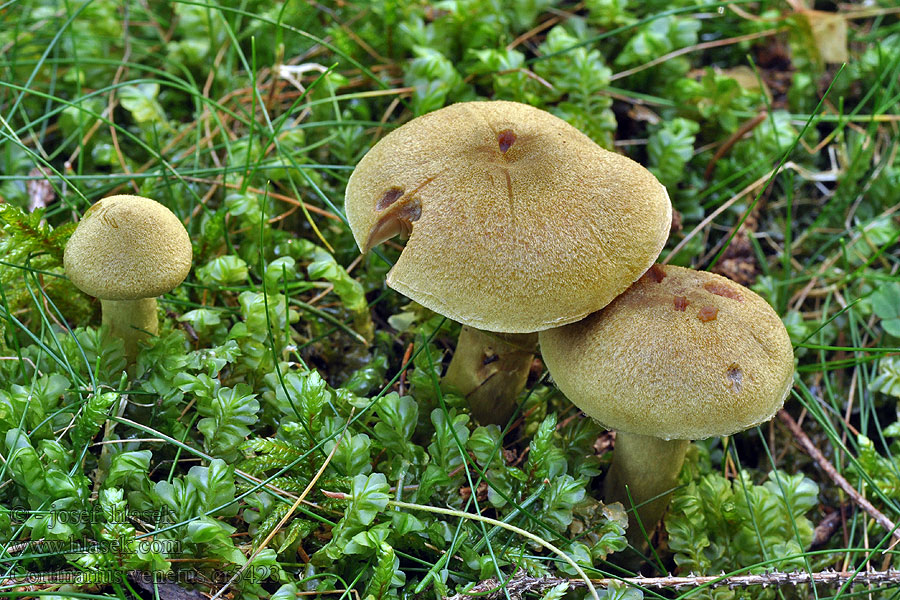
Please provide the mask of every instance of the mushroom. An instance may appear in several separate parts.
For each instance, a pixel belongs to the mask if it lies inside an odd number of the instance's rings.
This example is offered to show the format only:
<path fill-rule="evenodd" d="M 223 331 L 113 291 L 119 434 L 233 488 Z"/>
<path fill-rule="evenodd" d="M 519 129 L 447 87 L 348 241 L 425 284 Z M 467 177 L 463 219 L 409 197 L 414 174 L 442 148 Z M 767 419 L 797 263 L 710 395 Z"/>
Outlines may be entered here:
<path fill-rule="evenodd" d="M 502 424 L 513 410 L 531 364 L 539 331 L 575 322 L 606 305 L 646 271 L 656 259 L 668 237 L 671 221 L 671 205 L 665 188 L 647 170 L 626 157 L 605 150 L 569 124 L 545 111 L 515 102 L 489 101 L 455 104 L 417 118 L 386 135 L 362 158 L 348 181 L 345 208 L 354 237 L 363 252 L 398 234 L 409 235 L 405 247 L 388 275 L 386 284 L 426 307 L 465 326 L 443 382 L 466 396 L 477 420 Z"/>
<path fill-rule="evenodd" d="M 541 354 L 557 386 L 581 411 L 617 433 L 612 464 L 605 483 L 606 502 L 633 502 L 641 522 L 650 532 L 667 508 L 669 492 L 674 488 L 690 440 L 733 434 L 769 420 L 782 405 L 793 383 L 793 349 L 784 325 L 773 309 L 756 293 L 719 275 L 673 266 L 656 265 L 609 305 L 583 321 L 540 333 Z M 637 547 L 643 538 L 641 532 L 632 525 L 627 538 Z"/>
<path fill-rule="evenodd" d="M 138 196 L 118 195 L 102 199 L 88 209 L 67 243 L 64 254 L 64 265 L 67 276 L 80 290 L 101 300 L 102 322 L 112 334 L 123 339 L 128 362 L 132 364 L 137 354 L 139 341 L 158 332 L 156 297 L 171 290 L 183 281 L 190 269 L 192 258 L 192 248 L 188 234 L 181 222 L 168 208 L 153 200 Z"/>

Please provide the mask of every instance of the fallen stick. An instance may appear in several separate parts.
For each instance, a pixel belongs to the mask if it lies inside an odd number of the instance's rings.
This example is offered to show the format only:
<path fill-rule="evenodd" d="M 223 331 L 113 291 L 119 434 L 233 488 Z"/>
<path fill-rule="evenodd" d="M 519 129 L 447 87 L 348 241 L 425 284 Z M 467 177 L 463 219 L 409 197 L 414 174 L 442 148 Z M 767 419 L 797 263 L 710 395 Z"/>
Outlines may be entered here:
<path fill-rule="evenodd" d="M 681 576 L 615 578 L 591 579 L 592 584 L 598 588 L 607 588 L 611 586 L 624 584 L 645 589 L 671 589 L 676 591 L 686 588 L 701 587 L 727 587 L 731 588 L 755 586 L 815 585 L 842 585 L 848 582 L 860 585 L 895 584 L 900 586 L 900 571 L 892 569 L 885 571 L 827 571 L 811 573 L 805 572 L 782 572 L 776 571 L 753 575 Z M 482 600 L 492 600 L 503 597 L 504 586 L 511 598 L 520 598 L 527 593 L 542 594 L 551 588 L 564 583 L 571 587 L 585 587 L 584 580 L 553 577 L 533 577 L 520 570 L 502 587 L 496 579 L 485 580 L 466 591 L 445 598 L 445 600 L 469 600 L 475 596 Z"/>
<path fill-rule="evenodd" d="M 777 413 L 782 422 L 786 425 L 802 448 L 831 479 L 859 506 L 887 531 L 895 540 L 893 544 L 900 542 L 900 535 L 895 524 L 858 492 L 853 487 L 835 468 L 825 457 L 813 443 L 796 422 L 783 408 Z"/>

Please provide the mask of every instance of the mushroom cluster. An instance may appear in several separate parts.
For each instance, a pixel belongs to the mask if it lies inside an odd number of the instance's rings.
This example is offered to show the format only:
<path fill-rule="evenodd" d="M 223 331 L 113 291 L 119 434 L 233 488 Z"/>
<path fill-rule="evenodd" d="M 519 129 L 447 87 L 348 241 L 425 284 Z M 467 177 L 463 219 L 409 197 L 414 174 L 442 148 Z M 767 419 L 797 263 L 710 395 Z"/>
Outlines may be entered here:
<path fill-rule="evenodd" d="M 602 308 L 642 275 L 655 261 L 667 239 L 671 224 L 671 206 L 666 190 L 649 171 L 624 156 L 607 151 L 560 118 L 530 106 L 512 101 L 458 103 L 416 118 L 385 136 L 360 161 L 347 183 L 345 205 L 348 221 L 362 252 L 400 233 L 408 236 L 405 247 L 387 277 L 387 284 L 415 301 L 465 326 L 444 382 L 467 397 L 475 417 L 483 422 L 506 422 L 527 376 L 539 331 L 575 322 Z"/>
<path fill-rule="evenodd" d="M 84 292 L 101 300 L 102 322 L 112 334 L 124 340 L 127 362 L 132 363 L 137 355 L 139 341 L 157 333 L 158 327 L 156 297 L 170 291 L 183 281 L 191 267 L 192 249 L 188 233 L 180 221 L 168 208 L 153 200 L 139 196 L 118 195 L 101 199 L 88 209 L 67 243 L 64 254 L 65 273 L 74 285 Z"/>
<path fill-rule="evenodd" d="M 443 382 L 466 396 L 473 414 L 479 422 L 505 423 L 524 384 L 539 337 L 542 356 L 556 384 L 573 403 L 602 424 L 618 430 L 613 463 L 606 480 L 605 499 L 635 505 L 637 519 L 653 528 L 665 509 L 690 440 L 734 433 L 770 419 L 782 404 L 791 386 L 793 370 L 792 346 L 780 318 L 763 299 L 742 286 L 711 273 L 654 264 L 668 238 L 672 213 L 667 191 L 650 172 L 628 158 L 604 150 L 559 118 L 525 104 L 498 101 L 459 103 L 412 120 L 380 140 L 359 163 L 347 183 L 345 209 L 355 239 L 363 252 L 400 233 L 409 239 L 387 278 L 388 285 L 423 305 L 464 325 Z M 639 545 L 639 528 L 629 527 L 629 540 Z"/>

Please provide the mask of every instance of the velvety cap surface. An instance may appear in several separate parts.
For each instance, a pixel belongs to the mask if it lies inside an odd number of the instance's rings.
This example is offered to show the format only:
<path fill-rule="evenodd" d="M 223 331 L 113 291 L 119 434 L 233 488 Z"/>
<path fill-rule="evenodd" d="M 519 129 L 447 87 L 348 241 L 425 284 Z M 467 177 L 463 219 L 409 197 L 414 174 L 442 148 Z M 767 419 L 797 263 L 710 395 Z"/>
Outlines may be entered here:
<path fill-rule="evenodd" d="M 669 235 L 672 208 L 666 191 L 650 172 L 624 156 L 606 151 L 564 121 L 544 111 L 519 103 L 495 101 L 461 103 L 418 117 L 382 138 L 362 159 L 351 176 L 346 191 L 345 209 L 356 241 L 364 251 L 398 233 L 410 234 L 404 250 L 387 277 L 388 285 L 430 309 L 462 323 L 487 331 L 520 333 L 532 332 L 576 321 L 606 305 L 633 282 L 655 261 Z"/>
<path fill-rule="evenodd" d="M 92 296 L 109 300 L 131 300 L 158 296 L 171 290 L 183 281 L 191 268 L 192 250 L 188 234 L 181 222 L 168 208 L 153 200 L 139 196 L 119 195 L 102 199 L 88 209 L 66 245 L 64 261 L 67 276 L 79 289 Z"/>
<path fill-rule="evenodd" d="M 539 334 L 542 356 L 560 390 L 585 413 L 611 429 L 669 439 L 697 439 L 731 434 L 769 420 L 782 405 L 792 385 L 793 367 L 792 346 L 786 330 L 776 312 L 756 293 L 723 277 L 711 273 L 670 266 L 656 265 L 606 308 L 583 321 Z"/>

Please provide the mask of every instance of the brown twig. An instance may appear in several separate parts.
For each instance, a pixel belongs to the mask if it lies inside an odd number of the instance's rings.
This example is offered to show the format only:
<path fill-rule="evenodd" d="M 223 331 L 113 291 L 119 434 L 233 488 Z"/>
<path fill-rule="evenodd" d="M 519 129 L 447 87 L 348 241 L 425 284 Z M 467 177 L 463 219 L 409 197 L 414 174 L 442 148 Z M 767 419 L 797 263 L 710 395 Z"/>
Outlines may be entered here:
<path fill-rule="evenodd" d="M 679 253 L 682 248 L 697 234 L 716 219 L 719 215 L 740 199 L 754 191 L 758 187 L 765 184 L 769 178 L 773 176 L 775 169 L 764 174 L 756 180 L 748 185 L 735 195 L 718 207 L 698 224 L 667 254 L 666 258 L 661 261 L 661 264 L 666 264 Z"/>
<path fill-rule="evenodd" d="M 312 204 L 305 203 L 290 196 L 249 186 L 244 189 L 245 191 L 259 195 L 267 195 L 271 198 L 299 207 L 302 203 L 308 211 L 329 219 L 340 221 L 339 217 L 328 211 Z M 210 179 L 206 178 L 190 176 L 183 176 L 183 180 L 193 182 L 206 183 L 212 185 L 219 185 L 227 189 L 242 189 L 240 184 L 224 182 L 220 183 Z M 276 217 L 269 220 L 273 222 L 279 219 Z"/>
<path fill-rule="evenodd" d="M 719 576 L 693 576 L 681 577 L 671 576 L 647 578 L 643 577 L 591 579 L 591 583 L 596 587 L 604 588 L 623 583 L 635 587 L 644 588 L 680 590 L 684 588 L 709 587 L 730 587 L 808 585 L 841 585 L 850 582 L 860 585 L 893 584 L 900 585 L 900 571 L 891 569 L 886 571 L 827 571 L 811 573 L 805 572 L 773 572 L 751 575 Z M 448 597 L 444 600 L 468 600 L 476 596 L 481 600 L 494 600 L 504 597 L 504 586 L 510 598 L 520 598 L 527 593 L 540 594 L 555 586 L 565 583 L 572 587 L 584 587 L 586 583 L 579 579 L 569 579 L 554 577 L 534 577 L 520 571 L 503 586 L 494 579 L 482 581 L 465 592 Z"/>
<path fill-rule="evenodd" d="M 130 174 L 130 170 L 125 159 L 118 140 L 118 133 L 115 121 L 114 111 L 115 107 L 118 102 L 116 98 L 116 87 L 127 69 L 127 64 L 130 58 L 131 52 L 131 46 L 129 28 L 129 15 L 126 4 L 123 22 L 123 27 L 124 33 L 123 38 L 124 46 L 124 50 L 120 65 L 117 70 L 112 83 L 113 86 L 109 95 L 108 112 L 109 129 L 114 149 L 120 165 L 124 173 Z M 132 179 L 130 181 L 135 193 L 140 193 L 139 185 Z"/>
<path fill-rule="evenodd" d="M 405 383 L 406 373 L 411 361 L 412 351 L 415 344 L 411 343 L 406 348 L 402 361 L 402 369 L 399 380 L 399 388 L 398 392 L 401 396 L 405 395 Z"/>
<path fill-rule="evenodd" d="M 810 546 L 810 550 L 815 550 L 824 547 L 834 534 L 845 524 L 850 512 L 850 507 L 849 503 L 845 503 L 825 516 L 814 529 L 813 540 Z"/>
<path fill-rule="evenodd" d="M 505 49 L 508 51 L 515 48 L 531 38 L 550 28 L 564 20 L 567 20 L 584 7 L 584 2 L 579 3 L 568 11 L 559 11 L 563 14 L 558 14 L 542 22 L 530 30 L 525 32 L 508 44 Z"/>
<path fill-rule="evenodd" d="M 765 120 L 768 116 L 768 112 L 764 110 L 740 126 L 738 130 L 727 139 L 717 150 L 709 162 L 704 173 L 704 178 L 708 181 L 710 180 L 717 162 L 746 134 L 752 130 Z"/>
<path fill-rule="evenodd" d="M 784 30 L 783 28 L 775 28 L 767 30 L 730 38 L 705 42 L 678 49 L 648 62 L 630 69 L 613 74 L 610 78 L 611 82 L 631 75 L 667 61 L 682 55 L 697 51 L 734 44 L 770 36 L 777 34 Z"/>
<path fill-rule="evenodd" d="M 829 477 L 859 506 L 890 534 L 896 541 L 900 541 L 900 535 L 895 524 L 876 508 L 865 498 L 861 496 L 824 456 L 800 427 L 786 411 L 783 409 L 778 412 L 778 416 L 791 432 L 796 440 L 804 450 Z"/>

